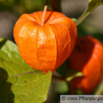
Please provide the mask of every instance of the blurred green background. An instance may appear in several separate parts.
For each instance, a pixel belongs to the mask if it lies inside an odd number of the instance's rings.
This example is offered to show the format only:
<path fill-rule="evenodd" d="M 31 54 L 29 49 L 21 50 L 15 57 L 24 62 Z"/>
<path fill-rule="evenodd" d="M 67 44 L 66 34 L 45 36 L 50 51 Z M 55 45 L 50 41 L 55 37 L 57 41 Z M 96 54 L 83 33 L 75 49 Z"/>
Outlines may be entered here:
<path fill-rule="evenodd" d="M 9 39 L 13 40 L 13 28 L 15 23 L 20 16 L 24 13 L 31 13 L 37 11 L 43 10 L 44 8 L 44 6 L 46 2 L 46 0 L 0 0 L 0 37 L 3 38 Z M 50 4 L 50 0 L 49 1 L 48 5 L 48 9 L 52 10 L 50 9 L 52 9 Z"/>

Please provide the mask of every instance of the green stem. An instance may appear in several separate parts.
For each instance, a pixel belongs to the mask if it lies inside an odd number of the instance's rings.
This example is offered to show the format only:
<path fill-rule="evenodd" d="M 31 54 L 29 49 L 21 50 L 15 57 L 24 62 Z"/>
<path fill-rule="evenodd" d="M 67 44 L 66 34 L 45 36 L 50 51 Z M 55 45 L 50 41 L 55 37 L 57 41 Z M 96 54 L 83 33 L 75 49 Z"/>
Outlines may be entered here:
<path fill-rule="evenodd" d="M 79 19 L 75 22 L 76 26 L 78 26 L 90 13 L 91 12 L 84 12 Z"/>

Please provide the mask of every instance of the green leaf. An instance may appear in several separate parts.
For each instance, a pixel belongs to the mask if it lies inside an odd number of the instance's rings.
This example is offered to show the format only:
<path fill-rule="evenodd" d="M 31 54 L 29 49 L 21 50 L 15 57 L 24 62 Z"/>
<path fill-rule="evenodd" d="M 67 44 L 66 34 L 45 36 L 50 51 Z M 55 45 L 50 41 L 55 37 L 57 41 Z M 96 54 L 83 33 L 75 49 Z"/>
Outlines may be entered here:
<path fill-rule="evenodd" d="M 45 101 L 47 97 L 47 94 L 48 90 L 51 80 L 51 72 L 49 72 L 46 74 L 45 74 L 40 71 L 35 70 L 25 63 L 21 57 L 18 51 L 18 49 L 16 45 L 10 41 L 8 40 L 0 39 L 0 103 L 41 103 Z"/>
<path fill-rule="evenodd" d="M 74 78 L 79 76 L 83 76 L 82 72 L 72 69 L 69 69 L 67 74 L 66 81 L 70 81 Z"/>

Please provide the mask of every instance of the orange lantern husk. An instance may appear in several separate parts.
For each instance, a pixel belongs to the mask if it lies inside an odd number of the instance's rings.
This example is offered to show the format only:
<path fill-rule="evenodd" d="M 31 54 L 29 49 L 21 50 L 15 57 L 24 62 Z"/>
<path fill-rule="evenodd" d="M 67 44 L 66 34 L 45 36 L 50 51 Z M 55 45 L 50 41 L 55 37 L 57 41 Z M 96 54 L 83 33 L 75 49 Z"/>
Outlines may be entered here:
<path fill-rule="evenodd" d="M 72 68 L 82 72 L 84 76 L 80 77 L 76 77 L 70 82 L 70 86 L 71 88 L 72 94 L 75 94 L 75 90 L 78 89 L 82 90 L 84 93 L 89 94 L 93 92 L 93 91 L 100 82 L 101 82 L 102 78 L 102 68 L 103 54 L 102 43 L 101 45 L 100 41 L 90 36 L 86 37 L 82 37 L 78 38 L 74 49 L 70 56 L 68 60 L 69 60 L 69 64 L 70 68 Z"/>
<path fill-rule="evenodd" d="M 46 14 L 45 18 L 44 25 L 41 25 L 41 21 L 43 13 L 43 11 L 38 11 L 40 12 L 35 12 L 31 14 L 23 14 L 16 23 L 14 29 L 14 38 L 18 46 L 18 47 L 20 54 L 26 63 L 35 69 L 43 71 L 45 73 L 49 72 L 47 71 L 52 71 L 52 73 L 67 59 L 74 47 L 77 35 L 77 31 L 76 27 L 74 23 L 71 19 L 67 17 L 63 14 L 58 12 L 52 11 L 47 11 Z"/>

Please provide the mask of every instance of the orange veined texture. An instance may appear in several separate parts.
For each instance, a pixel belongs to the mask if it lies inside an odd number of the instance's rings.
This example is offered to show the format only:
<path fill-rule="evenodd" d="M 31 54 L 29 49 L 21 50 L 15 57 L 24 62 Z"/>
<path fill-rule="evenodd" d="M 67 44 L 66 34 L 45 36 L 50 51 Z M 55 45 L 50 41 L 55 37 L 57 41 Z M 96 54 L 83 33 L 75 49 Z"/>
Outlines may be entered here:
<path fill-rule="evenodd" d="M 14 37 L 16 42 L 18 46 L 19 51 L 22 57 L 26 63 L 35 69 L 40 70 L 44 72 L 52 71 L 52 74 L 56 68 L 57 69 L 66 59 L 67 59 L 74 47 L 77 35 L 77 30 L 75 25 L 73 21 L 72 20 L 61 13 L 53 11 L 47 11 L 46 14 L 44 25 L 41 26 L 41 21 L 43 13 L 43 11 L 38 11 L 40 12 L 35 12 L 31 14 L 23 14 L 16 23 L 14 27 Z"/>
<path fill-rule="evenodd" d="M 91 94 L 96 87 L 102 80 L 102 69 L 103 53 L 102 44 L 96 39 L 90 36 L 86 37 L 82 37 L 78 38 L 75 46 L 72 53 L 71 54 L 68 60 L 69 60 L 69 66 L 72 68 L 82 72 L 84 76 L 82 77 L 75 77 L 70 83 L 72 93 L 75 94 L 75 90 L 78 89 L 82 90 L 83 92 L 87 94 Z"/>

